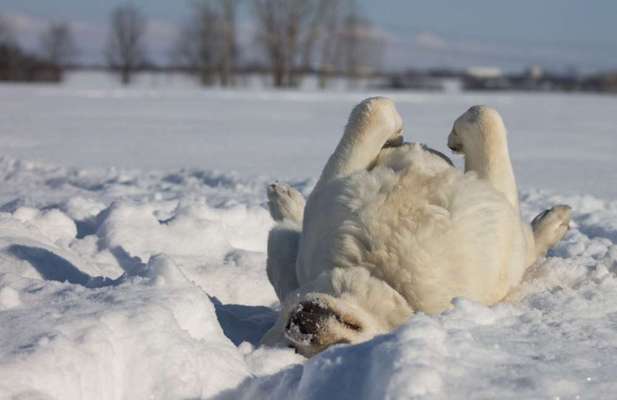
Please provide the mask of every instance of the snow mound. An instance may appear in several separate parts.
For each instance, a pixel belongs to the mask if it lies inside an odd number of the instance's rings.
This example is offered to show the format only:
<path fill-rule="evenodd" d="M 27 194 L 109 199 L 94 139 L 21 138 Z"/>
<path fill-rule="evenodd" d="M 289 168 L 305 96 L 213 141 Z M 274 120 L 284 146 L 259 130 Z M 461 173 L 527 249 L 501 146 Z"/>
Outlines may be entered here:
<path fill-rule="evenodd" d="M 135 278 L 114 286 L 98 289 L 5 276 L 0 281 L 6 303 L 6 289 L 21 293 L 21 304 L 0 315 L 4 332 L 0 340 L 0 377 L 0 394 L 14 395 L 35 393 L 60 399 L 173 398 L 190 398 L 210 396 L 239 382 L 249 374 L 243 359 L 229 339 L 225 337 L 217 319 L 214 307 L 207 294 L 186 280 L 169 260 L 156 257 L 149 267 L 152 278 Z"/>

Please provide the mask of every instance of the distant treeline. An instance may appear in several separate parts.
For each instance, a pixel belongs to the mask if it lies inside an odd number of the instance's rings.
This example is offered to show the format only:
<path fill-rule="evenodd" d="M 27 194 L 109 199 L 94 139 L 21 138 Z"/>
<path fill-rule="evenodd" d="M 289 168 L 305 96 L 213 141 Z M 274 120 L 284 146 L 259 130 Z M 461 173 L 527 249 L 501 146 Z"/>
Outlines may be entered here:
<path fill-rule="evenodd" d="M 545 91 L 568 92 L 594 92 L 617 93 L 617 72 L 606 72 L 587 75 L 576 75 L 553 73 L 544 73 L 540 75 L 536 75 L 528 73 L 516 74 L 507 74 L 496 77 L 465 76 L 463 81 L 464 83 L 464 89 L 478 91 Z"/>
<path fill-rule="evenodd" d="M 181 26 L 176 43 L 170 51 L 170 60 L 168 65 L 195 75 L 203 85 L 236 86 L 236 75 L 256 67 L 266 69 L 271 77 L 272 85 L 278 87 L 297 87 L 305 73 L 311 71 L 319 73 L 320 85 L 325 87 L 332 76 L 343 74 L 352 79 L 367 78 L 381 69 L 386 40 L 366 16 L 361 14 L 354 0 L 196 0 L 191 3 L 191 17 Z M 27 77 L 37 78 L 46 74 L 27 74 L 19 70 L 29 68 L 32 63 L 39 65 L 41 70 L 60 70 L 59 74 L 48 74 L 51 80 L 62 79 L 62 69 L 74 62 L 77 46 L 69 23 L 54 23 L 41 37 L 41 54 L 28 55 L 20 49 L 8 20 L 0 18 L 0 47 L 12 50 L 4 53 L 0 61 L 1 75 L 9 80 Z M 109 21 L 109 36 L 104 51 L 107 67 L 117 73 L 124 84 L 130 84 L 135 73 L 154 66 L 146 51 L 146 42 L 148 22 L 142 10 L 131 4 L 125 4 L 112 9 Z M 237 16 L 240 7 L 247 7 L 252 20 L 250 26 L 255 27 L 254 40 L 249 49 L 243 49 L 238 40 Z"/>
<path fill-rule="evenodd" d="M 544 71 L 538 66 L 533 66 L 521 73 L 504 73 L 491 68 L 472 68 L 468 70 L 440 69 L 416 70 L 389 74 L 383 86 L 393 89 L 414 89 L 438 91 L 443 90 L 446 82 L 456 82 L 460 90 L 467 91 L 508 91 L 567 92 L 586 92 L 617 93 L 617 71 L 611 71 L 589 74 L 581 74 L 573 72 L 564 72 Z"/>
<path fill-rule="evenodd" d="M 128 3 L 114 8 L 109 15 L 109 34 L 103 52 L 105 65 L 98 65 L 117 74 L 122 83 L 129 85 L 137 72 L 155 70 L 178 71 L 193 75 L 203 86 L 241 86 L 249 74 L 269 75 L 273 87 L 297 87 L 308 74 L 317 78 L 319 87 L 325 88 L 333 78 L 343 77 L 352 86 L 361 80 L 374 82 L 378 86 L 397 89 L 443 90 L 447 79 L 455 79 L 462 90 L 586 91 L 617 92 L 617 72 L 591 75 L 545 73 L 536 66 L 521 74 L 501 74 L 490 68 L 462 71 L 444 69 L 383 73 L 386 38 L 360 10 L 355 0 L 194 0 L 190 3 L 190 15 L 178 31 L 176 42 L 169 51 L 169 60 L 162 65 L 152 62 L 147 51 L 148 20 L 141 9 Z M 62 81 L 66 67 L 79 68 L 76 58 L 79 46 L 68 22 L 54 22 L 41 34 L 38 52 L 29 52 L 20 47 L 13 28 L 8 20 L 0 15 L 0 81 Z M 238 39 L 238 11 L 249 16 L 254 36 L 252 42 L 242 45 Z"/>
<path fill-rule="evenodd" d="M 37 54 L 32 54 L 23 50 L 19 45 L 12 28 L 8 21 L 0 16 L 0 81 L 23 81 L 27 82 L 42 81 L 58 82 L 62 80 L 64 69 L 75 54 L 76 50 L 69 26 L 63 23 L 52 23 L 41 37 L 41 51 Z"/>

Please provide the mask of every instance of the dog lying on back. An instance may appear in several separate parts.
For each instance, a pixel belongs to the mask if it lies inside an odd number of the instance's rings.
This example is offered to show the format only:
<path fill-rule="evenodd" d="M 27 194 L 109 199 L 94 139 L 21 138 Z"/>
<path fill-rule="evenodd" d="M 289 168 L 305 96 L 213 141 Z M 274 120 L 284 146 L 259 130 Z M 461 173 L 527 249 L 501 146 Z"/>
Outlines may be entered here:
<path fill-rule="evenodd" d="M 516 185 L 508 154 L 506 130 L 499 114 L 488 107 L 472 107 L 456 121 L 448 140 L 449 147 L 465 156 L 465 173 L 456 170 L 444 155 L 417 144 L 403 144 L 403 120 L 390 99 L 371 97 L 354 108 L 342 138 L 306 203 L 298 192 L 286 185 L 274 184 L 269 187 L 269 203 L 272 216 L 279 223 L 271 231 L 268 244 L 268 275 L 282 304 L 282 311 L 276 324 L 261 340 L 266 345 L 291 345 L 308 357 L 336 343 L 357 343 L 389 331 L 404 323 L 414 312 L 439 313 L 450 307 L 452 298 L 463 297 L 488 305 L 497 303 L 519 284 L 527 268 L 559 241 L 568 229 L 570 210 L 568 206 L 557 206 L 539 215 L 531 225 L 520 220 Z"/>

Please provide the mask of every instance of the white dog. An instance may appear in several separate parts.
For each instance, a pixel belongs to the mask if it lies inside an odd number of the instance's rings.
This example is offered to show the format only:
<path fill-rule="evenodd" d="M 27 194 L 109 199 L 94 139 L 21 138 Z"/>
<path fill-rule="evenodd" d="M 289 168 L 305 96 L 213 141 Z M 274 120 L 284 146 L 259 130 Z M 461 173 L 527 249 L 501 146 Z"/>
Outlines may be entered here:
<path fill-rule="evenodd" d="M 270 233 L 268 248 L 268 275 L 283 305 L 279 320 L 261 342 L 280 345 L 286 339 L 304 355 L 312 355 L 335 343 L 357 343 L 401 325 L 413 312 L 438 313 L 448 308 L 453 298 L 461 296 L 489 305 L 502 300 L 521 280 L 526 269 L 566 233 L 570 216 L 569 207 L 561 206 L 548 210 L 535 219 L 533 228 L 520 220 L 516 187 L 507 150 L 506 132 L 500 117 L 494 110 L 475 106 L 458 119 L 448 140 L 450 147 L 465 154 L 466 174 L 459 172 L 439 154 L 419 145 L 402 144 L 402 118 L 391 100 L 371 97 L 354 108 L 341 141 L 327 163 L 315 188 L 304 206 L 301 194 L 284 185 L 272 185 L 269 190 L 270 209 L 274 218 L 280 222 Z"/>

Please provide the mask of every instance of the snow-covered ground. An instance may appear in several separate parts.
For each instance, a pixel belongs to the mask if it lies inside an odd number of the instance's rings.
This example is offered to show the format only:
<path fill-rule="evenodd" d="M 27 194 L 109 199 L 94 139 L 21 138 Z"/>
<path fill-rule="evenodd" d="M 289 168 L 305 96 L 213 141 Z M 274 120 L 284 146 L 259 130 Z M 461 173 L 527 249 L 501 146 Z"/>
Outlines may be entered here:
<path fill-rule="evenodd" d="M 507 302 L 490 308 L 457 298 L 451 310 L 434 318 L 418 314 L 398 330 L 357 346 L 337 346 L 307 361 L 288 349 L 258 348 L 258 340 L 275 319 L 277 302 L 265 274 L 266 237 L 272 222 L 265 207 L 265 184 L 274 178 L 286 178 L 307 195 L 339 135 L 350 108 L 368 93 L 203 91 L 176 77 L 171 83 L 147 79 L 136 88 L 125 90 L 91 78 L 71 80 L 66 86 L 0 86 L 0 399 L 249 399 L 512 398 L 611 399 L 617 390 L 617 117 L 616 97 L 513 94 L 392 94 L 407 122 L 406 138 L 443 149 L 453 120 L 471 104 L 487 103 L 501 110 L 510 129 L 511 151 L 522 192 L 523 214 L 528 219 L 553 203 L 568 203 L 573 207 L 574 224 L 564 241 L 534 268 L 527 281 Z"/>
<path fill-rule="evenodd" d="M 524 187 L 548 188 L 567 194 L 585 193 L 617 199 L 616 149 L 617 142 L 617 96 L 543 94 L 477 94 L 394 92 L 276 92 L 256 89 L 232 91 L 200 90 L 188 78 L 176 75 L 142 76 L 136 87 L 126 90 L 102 74 L 79 74 L 69 79 L 67 86 L 0 86 L 0 153 L 22 159 L 47 161 L 56 164 L 86 167 L 117 167 L 155 170 L 191 167 L 229 172 L 233 170 L 245 176 L 264 175 L 272 177 L 301 179 L 317 176 L 338 140 L 351 107 L 367 96 L 381 94 L 393 96 L 406 123 L 406 138 L 446 151 L 446 140 L 455 119 L 472 104 L 489 104 L 500 110 L 510 131 L 510 146 L 517 177 Z"/>

